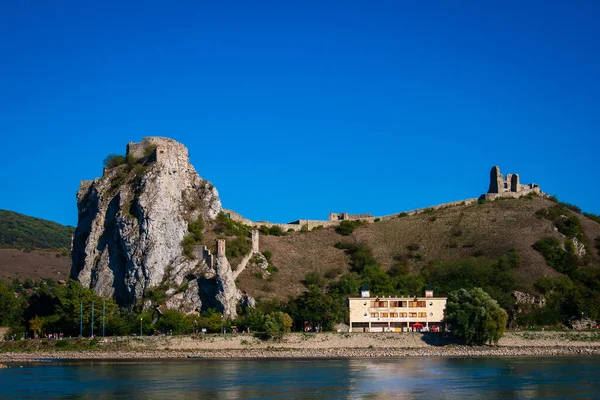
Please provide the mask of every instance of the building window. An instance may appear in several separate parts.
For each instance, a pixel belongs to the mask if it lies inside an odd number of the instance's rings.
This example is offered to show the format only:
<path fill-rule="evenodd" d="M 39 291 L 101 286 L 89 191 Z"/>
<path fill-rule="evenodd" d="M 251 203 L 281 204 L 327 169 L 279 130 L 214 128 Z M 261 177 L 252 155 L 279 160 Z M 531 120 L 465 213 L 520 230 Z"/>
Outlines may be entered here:
<path fill-rule="evenodd" d="M 399 302 L 397 301 L 390 301 L 390 307 L 399 307 Z"/>
<path fill-rule="evenodd" d="M 428 315 L 424 312 L 419 312 L 418 315 L 419 318 L 424 318 Z"/>
<path fill-rule="evenodd" d="M 405 312 L 401 313 L 399 313 L 399 317 L 404 318 L 408 317 L 407 316 L 407 313 Z"/>
<path fill-rule="evenodd" d="M 387 308 L 388 306 L 388 301 L 371 301 L 371 307 L 374 308 Z"/>
<path fill-rule="evenodd" d="M 407 306 L 407 302 L 405 301 L 401 301 L 398 303 L 400 303 L 399 307 L 403 307 L 406 308 Z"/>
<path fill-rule="evenodd" d="M 396 318 L 398 317 L 398 313 L 390 313 L 389 316 L 390 314 L 390 318 Z"/>
<path fill-rule="evenodd" d="M 372 313 L 371 314 L 371 318 L 377 318 L 379 317 L 379 313 L 375 312 L 374 312 Z"/>
<path fill-rule="evenodd" d="M 383 318 L 388 318 L 389 316 L 389 314 L 384 312 L 385 313 L 381 313 L 380 316 Z"/>
<path fill-rule="evenodd" d="M 417 316 L 417 313 L 415 312 L 410 312 L 409 315 L 409 317 L 414 318 L 418 317 Z"/>

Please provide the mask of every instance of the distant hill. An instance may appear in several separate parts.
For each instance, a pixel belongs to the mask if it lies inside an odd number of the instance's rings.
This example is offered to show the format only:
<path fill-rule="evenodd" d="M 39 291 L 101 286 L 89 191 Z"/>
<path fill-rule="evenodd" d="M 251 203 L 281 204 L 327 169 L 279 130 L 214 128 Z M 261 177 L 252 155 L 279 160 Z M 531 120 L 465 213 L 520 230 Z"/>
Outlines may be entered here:
<path fill-rule="evenodd" d="M 0 247 L 9 248 L 28 248 L 51 249 L 57 249 L 61 248 L 70 249 L 71 243 L 71 237 L 75 229 L 70 226 L 66 226 L 47 220 L 32 217 L 6 210 L 0 210 Z"/>
<path fill-rule="evenodd" d="M 361 225 L 349 236 L 342 236 L 332 227 L 304 233 L 294 232 L 281 236 L 260 236 L 260 250 L 272 253 L 272 264 L 279 268 L 269 281 L 255 278 L 256 269 L 248 268 L 239 276 L 240 288 L 256 297 L 278 297 L 297 296 L 305 290 L 303 281 L 307 273 L 317 272 L 329 278 L 350 270 L 348 256 L 334 245 L 340 241 L 366 244 L 386 271 L 398 263 L 406 265 L 411 274 L 417 274 L 430 263 L 463 260 L 473 257 L 498 258 L 513 249 L 519 253 L 521 262 L 515 273 L 518 280 L 517 287 L 526 292 L 532 292 L 534 282 L 541 277 L 554 277 L 562 275 L 547 264 L 544 257 L 532 247 L 539 240 L 545 237 L 563 238 L 551 220 L 540 217 L 539 210 L 554 207 L 556 203 L 538 196 L 515 199 L 510 198 L 470 205 L 458 205 L 413 215 Z M 588 244 L 589 266 L 600 266 L 600 224 L 592 214 L 583 215 L 575 212 L 584 234 L 584 242 Z"/>

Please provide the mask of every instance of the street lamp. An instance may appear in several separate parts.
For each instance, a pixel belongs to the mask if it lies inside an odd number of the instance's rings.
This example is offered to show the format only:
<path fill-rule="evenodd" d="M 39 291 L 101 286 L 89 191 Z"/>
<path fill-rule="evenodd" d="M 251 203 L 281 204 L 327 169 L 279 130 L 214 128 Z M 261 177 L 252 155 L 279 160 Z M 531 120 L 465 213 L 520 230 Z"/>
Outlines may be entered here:
<path fill-rule="evenodd" d="M 143 336 L 142 325 L 143 318 L 140 318 L 140 337 L 142 337 Z"/>

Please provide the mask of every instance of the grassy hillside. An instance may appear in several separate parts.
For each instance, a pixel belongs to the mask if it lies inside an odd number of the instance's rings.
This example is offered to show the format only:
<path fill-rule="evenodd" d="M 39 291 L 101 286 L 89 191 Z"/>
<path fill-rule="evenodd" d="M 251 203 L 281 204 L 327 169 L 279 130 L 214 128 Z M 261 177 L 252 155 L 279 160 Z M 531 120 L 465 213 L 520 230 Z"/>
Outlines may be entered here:
<path fill-rule="evenodd" d="M 460 260 L 498 259 L 512 251 L 517 251 L 520 261 L 514 270 L 517 288 L 529 292 L 535 291 L 533 285 L 540 278 L 562 276 L 557 270 L 549 266 L 542 254 L 531 247 L 544 237 L 562 238 L 553 221 L 540 216 L 538 210 L 556 207 L 556 203 L 540 197 L 515 199 L 505 199 L 473 205 L 450 207 L 431 212 L 385 220 L 370 224 L 361 224 L 350 236 L 342 236 L 332 228 L 303 233 L 296 232 L 281 236 L 261 236 L 260 249 L 272 252 L 271 262 L 279 270 L 267 279 L 261 279 L 256 272 L 256 267 L 245 270 L 239 277 L 239 284 L 242 289 L 257 297 L 278 297 L 297 296 L 305 290 L 304 280 L 308 272 L 317 272 L 327 280 L 333 281 L 350 270 L 348 254 L 334 246 L 338 242 L 364 243 L 371 251 L 384 270 L 402 269 L 402 273 L 417 275 L 429 266 Z M 583 232 L 583 240 L 587 245 L 587 267 L 600 266 L 597 247 L 600 236 L 600 224 L 579 213 L 569 211 L 580 221 Z"/>
<path fill-rule="evenodd" d="M 32 217 L 6 210 L 0 210 L 0 247 L 9 248 L 33 248 L 56 249 L 62 248 L 69 249 L 71 245 L 71 236 L 74 231 L 73 227 L 63 225 L 50 221 Z"/>

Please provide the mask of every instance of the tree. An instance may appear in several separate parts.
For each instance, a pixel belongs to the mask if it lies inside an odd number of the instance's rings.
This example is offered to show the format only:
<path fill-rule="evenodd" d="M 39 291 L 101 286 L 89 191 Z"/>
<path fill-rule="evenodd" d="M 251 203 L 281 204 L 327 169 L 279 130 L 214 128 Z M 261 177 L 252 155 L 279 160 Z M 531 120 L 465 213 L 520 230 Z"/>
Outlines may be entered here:
<path fill-rule="evenodd" d="M 16 298 L 13 293 L 4 283 L 0 282 L 0 326 L 10 326 L 19 325 L 22 321 L 23 311 L 20 299 Z"/>
<path fill-rule="evenodd" d="M 446 306 L 444 322 L 450 325 L 451 329 L 455 336 L 459 337 L 468 345 L 482 345 L 489 342 L 496 344 L 503 335 L 506 329 L 507 318 L 507 314 L 498 304 L 498 302 L 493 299 L 484 291 L 480 288 L 474 288 L 470 290 L 460 289 L 449 294 Z"/>
<path fill-rule="evenodd" d="M 34 318 L 29 321 L 29 325 L 31 330 L 36 334 L 40 336 L 43 331 L 43 328 L 45 323 L 44 319 L 36 315 Z"/>
<path fill-rule="evenodd" d="M 290 332 L 293 322 L 290 316 L 286 313 L 285 313 L 279 311 L 268 314 L 265 319 L 265 330 L 268 335 L 272 337 L 281 337 L 285 333 Z"/>
<path fill-rule="evenodd" d="M 192 323 L 191 319 L 181 312 L 174 310 L 166 310 L 160 317 L 157 324 L 157 328 L 164 333 L 171 331 L 175 334 L 181 334 L 190 333 L 192 330 Z"/>

